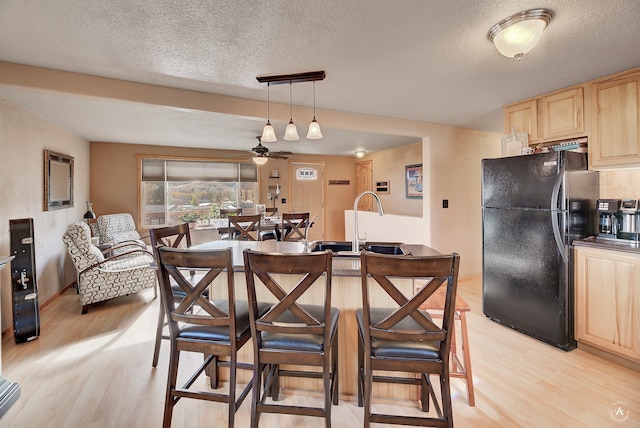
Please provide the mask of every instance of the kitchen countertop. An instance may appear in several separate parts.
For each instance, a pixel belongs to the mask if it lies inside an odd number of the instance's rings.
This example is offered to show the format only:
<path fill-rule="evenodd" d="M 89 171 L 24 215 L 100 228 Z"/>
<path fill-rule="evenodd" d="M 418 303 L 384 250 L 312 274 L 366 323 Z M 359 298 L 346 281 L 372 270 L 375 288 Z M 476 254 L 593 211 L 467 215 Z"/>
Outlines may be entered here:
<path fill-rule="evenodd" d="M 586 247 L 617 251 L 629 252 L 637 254 L 640 254 L 640 243 L 636 241 L 617 239 L 598 238 L 597 236 L 592 236 L 590 237 L 573 241 L 573 245 L 579 247 L 579 246 Z"/>
<path fill-rule="evenodd" d="M 231 247 L 233 252 L 233 266 L 235 271 L 244 272 L 243 251 L 248 248 L 260 251 L 282 253 L 301 253 L 305 252 L 305 248 L 303 244 L 299 242 L 283 242 L 271 240 L 263 241 L 249 241 L 217 240 L 193 246 L 192 249 L 223 249 Z M 334 256 L 332 262 L 332 274 L 335 276 L 360 276 L 360 262 L 358 257 L 342 257 Z M 425 245 L 413 244 L 407 246 L 413 255 L 418 256 L 431 256 L 440 255 L 441 253 Z"/>

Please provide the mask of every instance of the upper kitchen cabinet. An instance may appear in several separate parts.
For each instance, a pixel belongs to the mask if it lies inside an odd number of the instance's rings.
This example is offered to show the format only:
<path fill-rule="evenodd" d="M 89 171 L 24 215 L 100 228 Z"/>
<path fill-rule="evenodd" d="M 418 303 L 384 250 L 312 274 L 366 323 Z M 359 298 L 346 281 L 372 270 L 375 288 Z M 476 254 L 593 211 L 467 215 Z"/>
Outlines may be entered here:
<path fill-rule="evenodd" d="M 583 87 L 577 87 L 556 92 L 537 98 L 505 106 L 504 110 L 505 118 L 505 133 L 516 132 L 527 132 L 529 136 L 529 144 L 551 141 L 575 137 L 583 136 L 585 131 L 584 122 L 584 95 Z"/>
<path fill-rule="evenodd" d="M 536 100 L 534 99 L 509 105 L 504 107 L 505 129 L 505 134 L 509 134 L 513 131 L 517 132 L 527 132 L 529 143 L 537 141 L 538 139 L 537 106 Z"/>
<path fill-rule="evenodd" d="M 593 82 L 590 89 L 591 103 L 589 139 L 589 148 L 591 167 L 595 168 L 634 167 L 640 166 L 640 132 L 639 128 L 640 116 L 640 69 L 636 69 L 612 76 L 609 78 Z"/>
<path fill-rule="evenodd" d="M 538 123 L 541 133 L 541 140 L 554 140 L 578 136 L 582 136 L 585 132 L 584 123 L 584 100 L 582 87 L 566 90 L 548 95 L 538 99 Z"/>

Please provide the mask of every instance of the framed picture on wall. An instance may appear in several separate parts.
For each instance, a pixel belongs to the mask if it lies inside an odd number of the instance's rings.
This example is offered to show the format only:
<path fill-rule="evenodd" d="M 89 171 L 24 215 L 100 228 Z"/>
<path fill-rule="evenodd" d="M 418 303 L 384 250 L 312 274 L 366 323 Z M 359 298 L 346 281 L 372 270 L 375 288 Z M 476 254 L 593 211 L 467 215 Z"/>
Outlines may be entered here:
<path fill-rule="evenodd" d="M 405 184 L 406 198 L 418 199 L 422 199 L 423 195 L 423 168 L 422 164 L 406 165 L 405 168 Z"/>

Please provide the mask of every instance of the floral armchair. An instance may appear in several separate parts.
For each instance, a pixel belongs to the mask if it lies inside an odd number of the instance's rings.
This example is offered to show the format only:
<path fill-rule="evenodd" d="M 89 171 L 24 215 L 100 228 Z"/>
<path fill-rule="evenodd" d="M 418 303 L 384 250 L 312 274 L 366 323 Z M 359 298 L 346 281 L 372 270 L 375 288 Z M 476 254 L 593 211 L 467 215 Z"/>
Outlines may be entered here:
<path fill-rule="evenodd" d="M 138 292 L 146 288 L 154 288 L 156 279 L 155 272 L 150 266 L 154 261 L 153 254 L 136 244 L 122 244 L 118 245 L 122 253 L 106 258 L 98 248 L 91 243 L 90 227 L 85 223 L 78 221 L 68 226 L 63 238 L 64 243 L 77 271 L 77 285 L 82 307 L 82 314 L 86 313 L 90 304 Z"/>

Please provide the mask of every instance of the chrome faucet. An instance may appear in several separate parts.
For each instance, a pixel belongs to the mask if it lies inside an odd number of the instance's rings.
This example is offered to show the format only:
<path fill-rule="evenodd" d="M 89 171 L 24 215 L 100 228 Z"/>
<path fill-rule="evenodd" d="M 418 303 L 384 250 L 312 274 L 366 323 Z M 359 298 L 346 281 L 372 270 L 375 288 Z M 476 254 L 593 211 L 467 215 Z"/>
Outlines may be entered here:
<path fill-rule="evenodd" d="M 309 230 L 312 226 L 316 220 L 320 220 L 320 218 L 318 215 L 314 215 L 311 220 L 311 221 L 306 224 L 303 242 L 305 250 L 305 252 L 308 248 L 308 234 Z"/>
<path fill-rule="evenodd" d="M 380 200 L 377 194 L 371 191 L 364 191 L 357 196 L 354 203 L 354 237 L 352 243 L 352 252 L 355 253 L 359 252 L 359 240 L 366 240 L 366 231 L 364 237 L 360 238 L 358 228 L 358 204 L 360 200 L 363 196 L 368 194 L 373 196 L 377 203 L 378 210 L 378 214 L 383 217 L 384 211 Z"/>

